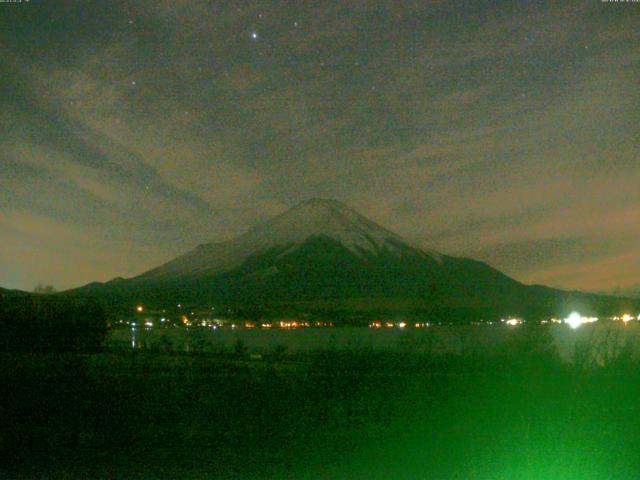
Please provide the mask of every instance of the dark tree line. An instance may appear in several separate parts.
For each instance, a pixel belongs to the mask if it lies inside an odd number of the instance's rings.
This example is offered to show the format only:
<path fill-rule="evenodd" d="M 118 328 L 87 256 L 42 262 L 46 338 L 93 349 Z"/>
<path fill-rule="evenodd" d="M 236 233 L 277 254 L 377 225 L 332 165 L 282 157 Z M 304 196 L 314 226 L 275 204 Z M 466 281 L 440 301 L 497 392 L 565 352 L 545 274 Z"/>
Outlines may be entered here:
<path fill-rule="evenodd" d="M 48 285 L 38 284 L 34 289 L 34 293 L 43 294 L 49 294 L 56 293 L 57 291 L 54 286 L 50 285 Z"/>
<path fill-rule="evenodd" d="M 98 303 L 53 295 L 36 295 L 4 296 L 0 295 L 0 351 L 46 352 L 91 352 L 100 349 L 106 335 L 108 324 L 104 309 Z"/>

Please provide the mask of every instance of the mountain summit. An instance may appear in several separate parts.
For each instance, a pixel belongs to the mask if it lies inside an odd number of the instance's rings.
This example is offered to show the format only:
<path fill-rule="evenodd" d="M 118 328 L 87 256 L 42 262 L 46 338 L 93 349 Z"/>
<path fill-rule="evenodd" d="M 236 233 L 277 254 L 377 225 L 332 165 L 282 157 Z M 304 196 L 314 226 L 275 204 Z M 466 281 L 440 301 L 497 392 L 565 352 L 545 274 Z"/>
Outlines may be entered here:
<path fill-rule="evenodd" d="M 274 246 L 288 244 L 298 244 L 313 236 L 326 236 L 337 241 L 355 253 L 367 251 L 376 253 L 385 248 L 395 250 L 398 243 L 406 243 L 401 237 L 368 219 L 349 207 L 335 200 L 321 199 L 311 199 L 299 204 L 268 222 L 249 231 L 242 237 L 257 245 L 267 246 Z"/>
<path fill-rule="evenodd" d="M 230 241 L 203 244 L 171 261 L 131 279 L 122 279 L 104 284 L 91 284 L 73 292 L 105 297 L 130 309 L 132 304 L 140 301 L 159 306 L 180 302 L 195 305 L 231 305 L 256 308 L 272 312 L 347 312 L 371 315 L 421 312 L 427 318 L 448 320 L 493 319 L 509 315 L 519 315 L 531 318 L 565 314 L 576 308 L 585 313 L 600 314 L 608 309 L 619 313 L 620 299 L 524 285 L 482 262 L 435 253 L 411 244 L 398 235 L 368 219 L 349 207 L 335 200 L 313 199 L 301 203 Z"/>
<path fill-rule="evenodd" d="M 314 198 L 303 202 L 266 222 L 251 229 L 242 235 L 230 241 L 200 245 L 194 250 L 144 274 L 138 278 L 153 279 L 175 276 L 183 276 L 218 273 L 238 265 L 249 257 L 275 248 L 284 247 L 290 252 L 312 238 L 321 238 L 331 239 L 357 256 L 396 253 L 413 248 L 406 240 L 363 216 L 353 209 L 335 200 Z M 429 252 L 436 259 L 438 254 Z"/>

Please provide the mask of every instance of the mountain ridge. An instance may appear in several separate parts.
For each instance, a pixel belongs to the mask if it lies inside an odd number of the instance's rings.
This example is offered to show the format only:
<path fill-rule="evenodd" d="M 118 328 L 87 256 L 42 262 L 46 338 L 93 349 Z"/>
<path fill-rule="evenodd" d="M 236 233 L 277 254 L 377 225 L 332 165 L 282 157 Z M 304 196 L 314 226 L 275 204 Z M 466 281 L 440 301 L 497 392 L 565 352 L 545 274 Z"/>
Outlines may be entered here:
<path fill-rule="evenodd" d="M 572 309 L 594 314 L 618 311 L 630 301 L 523 284 L 485 263 L 476 260 L 451 256 L 420 248 L 336 200 L 310 199 L 228 241 L 204 244 L 166 263 L 130 279 L 116 279 L 105 284 L 93 284 L 74 290 L 70 294 L 100 296 L 129 309 L 138 302 L 157 305 L 177 304 L 251 306 L 256 309 L 285 312 L 293 309 L 305 312 L 321 309 L 336 311 L 376 311 L 383 304 L 387 312 L 408 311 L 444 318 L 497 318 L 508 315 L 541 318 L 569 313 Z"/>
<path fill-rule="evenodd" d="M 397 244 L 411 245 L 407 240 L 361 215 L 356 211 L 338 201 L 329 199 L 313 198 L 300 203 L 279 215 L 250 229 L 236 238 L 222 242 L 216 242 L 200 244 L 194 249 L 166 263 L 135 277 L 140 279 L 161 277 L 171 275 L 183 276 L 190 273 L 199 273 L 222 271 L 236 266 L 249 256 L 281 245 L 298 245 L 313 236 L 325 235 L 336 239 L 353 251 L 363 250 L 372 251 L 388 248 L 397 251 Z M 437 252 L 430 252 L 420 249 L 431 255 L 438 256 Z"/>

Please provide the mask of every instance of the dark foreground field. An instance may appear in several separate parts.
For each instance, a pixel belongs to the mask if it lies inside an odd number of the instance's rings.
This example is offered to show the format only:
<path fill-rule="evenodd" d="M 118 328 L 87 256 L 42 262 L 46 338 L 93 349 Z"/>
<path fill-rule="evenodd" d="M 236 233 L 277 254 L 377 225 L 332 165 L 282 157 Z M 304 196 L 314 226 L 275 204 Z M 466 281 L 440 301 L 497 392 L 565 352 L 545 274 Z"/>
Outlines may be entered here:
<path fill-rule="evenodd" d="M 625 351 L 607 360 L 605 366 L 593 366 L 588 360 L 569 366 L 559 361 L 540 338 L 524 335 L 490 356 L 428 356 L 408 352 L 334 351 L 289 355 L 281 350 L 259 360 L 244 357 L 241 350 L 205 356 L 147 352 L 108 351 L 94 354 L 3 354 L 0 359 L 0 478 L 98 478 L 397 479 L 640 479 L 640 365 Z"/>

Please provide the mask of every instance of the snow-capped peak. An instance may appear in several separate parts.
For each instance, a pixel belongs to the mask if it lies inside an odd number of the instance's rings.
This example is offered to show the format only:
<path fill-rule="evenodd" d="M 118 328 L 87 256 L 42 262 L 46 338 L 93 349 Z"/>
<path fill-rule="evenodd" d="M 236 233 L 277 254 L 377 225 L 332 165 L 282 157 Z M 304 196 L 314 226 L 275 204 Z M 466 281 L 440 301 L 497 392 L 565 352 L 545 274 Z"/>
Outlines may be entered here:
<path fill-rule="evenodd" d="M 238 239 L 249 243 L 258 248 L 267 248 L 301 243 L 313 236 L 327 236 L 337 241 L 355 253 L 366 251 L 376 252 L 383 248 L 394 249 L 398 243 L 406 243 L 401 237 L 369 220 L 352 209 L 337 201 L 324 199 L 312 199 L 301 203 L 269 221 L 252 229 Z"/>
<path fill-rule="evenodd" d="M 270 220 L 253 228 L 237 238 L 226 242 L 205 244 L 188 253 L 144 274 L 146 278 L 170 275 L 187 275 L 197 273 L 225 271 L 238 265 L 251 255 L 258 254 L 279 247 L 294 248 L 312 237 L 319 236 L 330 237 L 357 255 L 367 252 L 378 254 L 383 251 L 399 253 L 403 248 L 411 247 L 409 243 L 396 234 L 380 226 L 349 207 L 335 200 L 319 199 L 312 199 L 303 202 Z M 424 252 L 436 258 L 435 252 Z"/>

